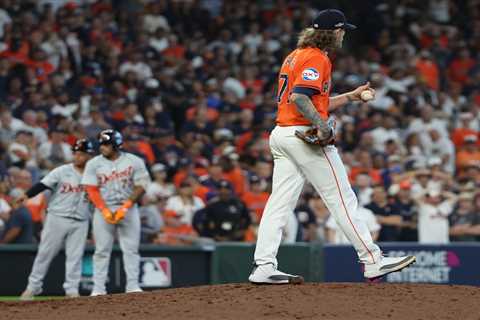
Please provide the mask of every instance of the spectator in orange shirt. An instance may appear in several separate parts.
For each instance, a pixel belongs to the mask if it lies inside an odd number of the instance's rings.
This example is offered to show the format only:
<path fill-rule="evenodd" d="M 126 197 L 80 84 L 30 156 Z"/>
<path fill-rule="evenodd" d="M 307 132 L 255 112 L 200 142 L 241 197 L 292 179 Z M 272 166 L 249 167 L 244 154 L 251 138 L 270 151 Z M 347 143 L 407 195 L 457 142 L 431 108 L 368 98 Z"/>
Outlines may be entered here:
<path fill-rule="evenodd" d="M 478 132 L 472 129 L 471 129 L 470 125 L 475 116 L 470 112 L 463 112 L 459 114 L 459 118 L 460 122 L 458 126 L 452 131 L 451 136 L 452 141 L 457 149 L 463 146 L 465 142 L 465 137 L 470 135 L 478 135 Z"/>
<path fill-rule="evenodd" d="M 431 55 L 429 51 L 425 50 L 422 50 L 420 57 L 417 61 L 415 66 L 420 75 L 422 80 L 427 84 L 427 86 L 434 90 L 438 90 L 439 86 L 439 70 L 437 65 L 435 61 L 431 59 Z"/>
<path fill-rule="evenodd" d="M 358 163 L 351 168 L 350 175 L 350 181 L 355 181 L 356 177 L 359 173 L 363 173 L 368 174 L 371 178 L 373 184 L 381 183 L 381 177 L 380 170 L 374 168 L 372 158 L 368 151 L 360 151 L 357 155 L 357 159 Z"/>
<path fill-rule="evenodd" d="M 468 74 L 475 64 L 475 60 L 471 56 L 469 49 L 465 47 L 461 49 L 457 57 L 453 60 L 448 69 L 449 75 L 450 80 L 465 85 L 468 79 Z"/>
<path fill-rule="evenodd" d="M 40 49 L 36 49 L 32 54 L 32 58 L 26 61 L 25 65 L 31 69 L 38 80 L 45 83 L 48 79 L 49 75 L 55 71 L 55 67 L 48 61 L 46 53 Z"/>
<path fill-rule="evenodd" d="M 199 96 L 196 100 L 196 103 L 189 108 L 186 113 L 186 119 L 189 121 L 194 121 L 197 113 L 199 109 L 204 109 L 205 112 L 206 110 L 206 116 L 208 120 L 208 121 L 212 122 L 217 120 L 219 116 L 219 112 L 216 109 L 209 107 L 207 103 L 208 103 L 207 98 L 203 96 Z"/>
<path fill-rule="evenodd" d="M 265 186 L 261 179 L 258 176 L 254 175 L 250 177 L 250 191 L 245 192 L 242 197 L 242 200 L 250 211 L 252 217 L 252 221 L 255 225 L 259 223 L 265 206 L 269 197 L 269 193 L 265 191 Z"/>
<path fill-rule="evenodd" d="M 457 153 L 456 160 L 456 165 L 457 171 L 462 171 L 473 162 L 480 162 L 480 152 L 479 148 L 477 144 L 478 140 L 477 135 L 468 135 L 464 137 L 465 146 Z"/>
<path fill-rule="evenodd" d="M 162 229 L 157 235 L 153 242 L 157 244 L 176 245 L 189 245 L 195 242 L 198 237 L 198 235 L 191 225 L 187 223 L 183 222 L 182 217 L 173 210 L 166 210 L 163 215 L 165 225 Z"/>
<path fill-rule="evenodd" d="M 209 202 L 208 201 L 208 197 L 211 193 L 211 190 L 207 187 L 203 185 L 199 182 L 198 177 L 194 175 L 190 175 L 186 177 L 184 181 L 192 186 L 194 196 L 195 196 L 201 199 L 205 203 Z"/>
<path fill-rule="evenodd" d="M 232 153 L 228 153 L 224 156 L 220 158 L 220 165 L 222 166 L 223 176 L 224 179 L 231 183 L 235 194 L 240 197 L 243 195 L 246 190 L 246 180 L 242 171 L 238 163 L 239 155 L 233 152 Z"/>

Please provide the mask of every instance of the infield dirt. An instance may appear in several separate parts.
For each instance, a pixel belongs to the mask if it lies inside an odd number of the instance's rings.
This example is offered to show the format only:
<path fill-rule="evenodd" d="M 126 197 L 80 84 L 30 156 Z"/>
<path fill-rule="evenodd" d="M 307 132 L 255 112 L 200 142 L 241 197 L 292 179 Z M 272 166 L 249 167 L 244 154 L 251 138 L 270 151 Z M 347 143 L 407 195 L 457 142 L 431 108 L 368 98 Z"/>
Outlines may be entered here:
<path fill-rule="evenodd" d="M 150 319 L 216 319 L 220 320 L 237 319 L 246 320 L 257 319 L 341 319 L 364 320 L 381 319 L 436 320 L 443 319 L 480 320 L 480 288 L 467 286 L 394 284 L 332 283 L 308 283 L 303 285 L 285 286 L 256 286 L 248 284 L 233 284 L 170 289 L 134 294 L 118 294 L 95 297 L 83 297 L 72 299 L 25 302 L 0 302 L 0 319 L 63 320 L 67 319 L 76 320 L 96 319 L 107 320 L 133 319 L 137 320 Z"/>

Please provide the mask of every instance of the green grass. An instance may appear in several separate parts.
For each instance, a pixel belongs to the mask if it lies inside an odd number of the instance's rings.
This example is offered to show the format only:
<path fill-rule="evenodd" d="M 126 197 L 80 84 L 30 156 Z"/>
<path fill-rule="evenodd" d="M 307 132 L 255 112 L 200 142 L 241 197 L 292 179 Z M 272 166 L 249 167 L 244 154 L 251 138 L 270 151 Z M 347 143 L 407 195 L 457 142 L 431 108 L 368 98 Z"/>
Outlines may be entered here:
<path fill-rule="evenodd" d="M 63 299 L 66 297 L 62 296 L 38 296 L 34 298 L 35 301 L 48 300 L 59 299 Z M 0 296 L 0 301 L 19 301 L 19 296 Z"/>

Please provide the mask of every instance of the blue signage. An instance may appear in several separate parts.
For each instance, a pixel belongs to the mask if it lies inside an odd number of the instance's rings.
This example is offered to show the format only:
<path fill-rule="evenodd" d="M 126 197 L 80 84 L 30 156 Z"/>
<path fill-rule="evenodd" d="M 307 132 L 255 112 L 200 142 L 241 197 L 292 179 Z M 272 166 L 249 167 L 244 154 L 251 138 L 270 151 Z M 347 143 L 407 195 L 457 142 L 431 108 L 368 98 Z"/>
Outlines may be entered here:
<path fill-rule="evenodd" d="M 446 284 L 480 285 L 480 269 L 478 264 L 478 260 L 480 256 L 480 244 L 476 243 L 464 243 L 445 245 L 424 245 L 400 243 L 383 243 L 381 247 L 385 255 L 394 256 L 415 255 L 417 259 L 415 264 L 399 272 L 390 274 L 383 278 L 383 282 L 400 283 L 423 283 Z M 366 280 L 363 277 L 362 265 L 358 263 L 358 258 L 355 252 L 351 246 L 343 245 L 324 245 L 325 279 L 326 282 L 362 282 Z"/>

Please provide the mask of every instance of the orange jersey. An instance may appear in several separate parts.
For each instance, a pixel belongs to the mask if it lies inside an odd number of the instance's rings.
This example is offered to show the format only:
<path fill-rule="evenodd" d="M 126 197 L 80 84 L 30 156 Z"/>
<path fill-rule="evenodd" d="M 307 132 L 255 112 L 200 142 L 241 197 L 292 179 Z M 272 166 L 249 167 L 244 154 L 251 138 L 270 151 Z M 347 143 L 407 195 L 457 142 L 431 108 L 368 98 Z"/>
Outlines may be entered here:
<path fill-rule="evenodd" d="M 331 80 L 331 72 L 332 66 L 330 61 L 326 54 L 321 50 L 317 48 L 306 48 L 302 49 L 297 49 L 290 53 L 284 61 L 279 74 L 279 82 L 277 99 L 278 105 L 277 123 L 279 126 L 310 125 L 310 121 L 303 117 L 297 109 L 296 105 L 290 102 L 289 98 L 292 92 L 299 92 L 299 90 L 306 89 L 314 90 L 315 94 L 311 96 L 312 102 L 322 118 L 327 119 L 328 115 L 329 96 Z"/>

